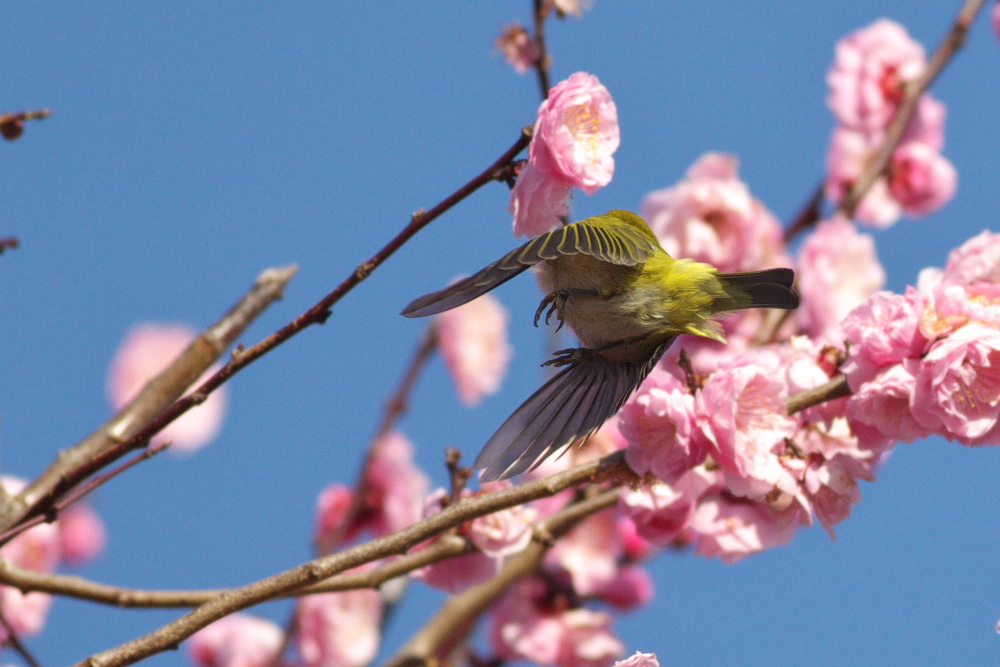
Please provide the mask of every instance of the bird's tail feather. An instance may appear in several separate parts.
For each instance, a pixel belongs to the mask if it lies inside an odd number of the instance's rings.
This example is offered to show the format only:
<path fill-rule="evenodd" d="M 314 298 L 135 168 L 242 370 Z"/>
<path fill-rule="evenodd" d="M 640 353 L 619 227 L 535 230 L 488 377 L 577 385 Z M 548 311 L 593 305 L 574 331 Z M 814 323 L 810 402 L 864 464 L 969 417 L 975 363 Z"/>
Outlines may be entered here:
<path fill-rule="evenodd" d="M 593 350 L 582 350 L 582 355 L 552 378 L 520 406 L 499 428 L 486 444 L 474 463 L 475 468 L 486 468 L 480 480 L 485 482 L 509 478 L 534 468 L 553 453 L 580 438 L 589 436 L 609 418 L 616 413 L 649 372 L 673 339 L 662 345 L 648 362 L 640 363 L 610 361 Z"/>
<path fill-rule="evenodd" d="M 724 285 L 735 287 L 750 298 L 750 302 L 745 307 L 792 309 L 797 308 L 799 304 L 799 297 L 792 288 L 794 280 L 794 273 L 792 269 L 786 268 L 775 268 L 766 270 L 740 273 L 718 274 Z"/>

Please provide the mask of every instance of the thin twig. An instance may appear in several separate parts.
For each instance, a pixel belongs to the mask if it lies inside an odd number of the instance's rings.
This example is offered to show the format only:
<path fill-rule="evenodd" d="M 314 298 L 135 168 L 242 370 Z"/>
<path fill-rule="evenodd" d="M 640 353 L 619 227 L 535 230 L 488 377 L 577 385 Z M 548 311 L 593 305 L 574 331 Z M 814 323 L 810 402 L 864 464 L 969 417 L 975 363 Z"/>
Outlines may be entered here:
<path fill-rule="evenodd" d="M 462 492 L 474 472 L 469 468 L 460 466 L 461 451 L 450 447 L 446 449 L 446 467 L 449 473 L 450 487 L 449 503 L 454 503 L 461 499 Z"/>
<path fill-rule="evenodd" d="M 1 608 L 0 609 L 0 621 L 7 635 L 7 637 L 4 643 L 9 645 L 27 662 L 30 667 L 42 667 L 41 663 L 36 659 L 26 646 L 20 639 Z"/>
<path fill-rule="evenodd" d="M 30 120 L 39 120 L 44 119 L 52 115 L 52 109 L 40 109 L 40 110 L 16 112 L 0 114 L 0 135 L 6 139 L 12 141 L 18 138 L 23 134 L 24 126 L 24 122 Z"/>
<path fill-rule="evenodd" d="M 684 371 L 686 384 L 688 389 L 692 395 L 695 395 L 701 387 L 701 383 L 693 368 L 691 360 L 685 349 L 682 347 L 678 356 L 677 365 Z"/>
<path fill-rule="evenodd" d="M 144 446 L 162 427 L 150 431 L 147 426 L 176 401 L 224 352 L 265 309 L 282 296 L 285 287 L 297 271 L 297 266 L 267 269 L 260 274 L 251 290 L 215 324 L 197 337 L 170 366 L 147 384 L 136 397 L 96 431 L 76 445 L 60 453 L 52 465 L 14 499 L 0 510 L 0 532 L 6 532 L 21 522 L 46 513 L 60 497 L 94 473 L 132 451 Z M 191 405 L 202 402 L 207 396 L 199 391 L 184 399 Z"/>
<path fill-rule="evenodd" d="M 822 210 L 821 208 L 825 192 L 825 185 L 822 181 L 813 192 L 794 219 L 789 225 L 784 233 L 784 241 L 787 245 L 800 233 L 811 227 L 819 221 L 822 215 Z"/>
<path fill-rule="evenodd" d="M 16 237 L 4 237 L 0 239 L 0 254 L 7 250 L 15 249 L 19 247 L 20 243 L 19 239 Z"/>
<path fill-rule="evenodd" d="M 545 34 L 545 21 L 547 17 L 544 0 L 533 0 L 534 38 L 539 50 L 539 56 L 535 64 L 542 100 L 547 99 L 551 87 L 549 76 L 550 60 L 547 50 Z"/>
<path fill-rule="evenodd" d="M 146 635 L 91 657 L 80 663 L 78 667 L 118 667 L 131 664 L 174 647 L 198 630 L 227 615 L 283 595 L 354 568 L 393 555 L 400 555 L 419 543 L 472 519 L 552 495 L 580 484 L 636 478 L 624 461 L 624 452 L 620 451 L 596 461 L 592 461 L 551 476 L 499 491 L 466 498 L 443 509 L 438 513 L 396 533 L 315 560 L 240 588 L 233 589 L 208 601 L 184 616 Z"/>
<path fill-rule="evenodd" d="M 828 382 L 818 387 L 798 392 L 789 398 L 787 404 L 787 413 L 791 415 L 822 403 L 852 395 L 847 380 L 847 375 L 839 374 Z"/>
<path fill-rule="evenodd" d="M 153 419 L 115 445 L 90 458 L 66 466 L 59 460 L 49 469 L 57 472 L 55 480 L 48 471 L 19 497 L 24 508 L 15 513 L 6 513 L 0 517 L 0 529 L 6 530 L 21 521 L 46 511 L 60 494 L 71 488 L 90 475 L 131 450 L 144 446 L 153 436 L 190 409 L 204 401 L 211 393 L 241 370 L 311 325 L 324 323 L 331 313 L 330 308 L 355 287 L 422 228 L 497 176 L 530 142 L 531 127 L 523 128 L 518 140 L 496 162 L 429 211 L 415 213 L 406 227 L 370 259 L 357 267 L 340 285 L 305 312 L 287 325 L 253 346 L 233 353 L 233 357 L 225 366 L 204 382 L 193 392 L 175 402 Z"/>

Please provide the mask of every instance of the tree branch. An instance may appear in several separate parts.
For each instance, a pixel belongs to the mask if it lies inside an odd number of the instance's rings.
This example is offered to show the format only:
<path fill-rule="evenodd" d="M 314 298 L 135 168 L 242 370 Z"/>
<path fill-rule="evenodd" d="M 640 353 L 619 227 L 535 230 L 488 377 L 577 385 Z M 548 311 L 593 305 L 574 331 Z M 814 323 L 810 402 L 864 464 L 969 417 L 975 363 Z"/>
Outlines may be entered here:
<path fill-rule="evenodd" d="M 24 126 L 24 122 L 28 120 L 39 120 L 44 119 L 52 115 L 52 109 L 40 109 L 40 110 L 6 113 L 0 114 L 0 134 L 9 141 L 15 140 L 23 134 Z"/>
<path fill-rule="evenodd" d="M 789 397 L 787 404 L 788 416 L 828 401 L 850 396 L 852 393 L 848 385 L 847 376 L 841 373 L 823 385 L 796 393 Z"/>
<path fill-rule="evenodd" d="M 539 49 L 539 57 L 535 64 L 542 100 L 547 99 L 551 88 L 549 76 L 550 59 L 547 50 L 545 34 L 545 27 L 546 13 L 544 0 L 533 0 L 534 35 L 534 39 Z"/>

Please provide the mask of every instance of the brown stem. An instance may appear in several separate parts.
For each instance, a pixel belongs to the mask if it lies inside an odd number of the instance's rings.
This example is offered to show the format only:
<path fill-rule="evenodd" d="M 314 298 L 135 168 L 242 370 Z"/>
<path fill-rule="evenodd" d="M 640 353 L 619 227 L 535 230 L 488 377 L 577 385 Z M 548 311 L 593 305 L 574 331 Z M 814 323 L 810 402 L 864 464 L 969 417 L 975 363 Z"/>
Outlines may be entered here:
<path fill-rule="evenodd" d="M 624 461 L 624 452 L 619 451 L 596 461 L 589 462 L 560 473 L 504 490 L 463 499 L 438 513 L 394 534 L 329 555 L 215 597 L 184 616 L 146 635 L 91 657 L 80 663 L 79 667 L 118 667 L 131 664 L 174 647 L 198 630 L 227 615 L 283 595 L 354 568 L 393 555 L 400 555 L 419 543 L 472 519 L 552 495 L 580 484 L 636 478 Z"/>
<path fill-rule="evenodd" d="M 786 244 L 790 243 L 797 235 L 816 224 L 820 219 L 822 214 L 821 207 L 824 198 L 825 188 L 825 184 L 821 182 L 810 196 L 799 212 L 790 224 L 784 233 L 784 240 Z"/>
<path fill-rule="evenodd" d="M 19 238 L 15 237 L 4 237 L 0 239 L 0 254 L 7 250 L 14 249 L 18 248 L 20 244 Z"/>
<path fill-rule="evenodd" d="M 0 625 L 2 625 L 7 635 L 7 638 L 4 643 L 11 646 L 24 660 L 31 667 L 42 667 L 41 663 L 38 661 L 20 639 L 1 608 L 0 609 Z"/>
<path fill-rule="evenodd" d="M 48 109 L 40 109 L 40 110 L 6 113 L 0 114 L 0 135 L 6 139 L 12 141 L 20 137 L 23 132 L 24 126 L 24 122 L 28 120 L 40 120 L 48 117 L 52 115 L 52 110 Z"/>
<path fill-rule="evenodd" d="M 267 307 L 282 296 L 285 287 L 297 271 L 297 266 L 269 269 L 261 273 L 252 289 L 225 315 L 215 324 L 196 338 L 191 344 L 169 367 L 148 383 L 132 401 L 86 439 L 59 454 L 47 470 L 11 501 L 0 508 L 0 532 L 5 533 L 18 524 L 49 511 L 60 497 L 94 473 L 133 450 L 144 446 L 167 423 L 162 416 L 184 393 Z M 206 395 L 199 390 L 182 401 L 192 405 L 204 400 Z M 160 423 L 161 427 L 151 430 L 149 423 Z"/>
<path fill-rule="evenodd" d="M 535 528 L 533 542 L 527 549 L 508 559 L 495 578 L 449 598 L 439 612 L 387 663 L 387 667 L 401 667 L 413 665 L 427 665 L 457 645 L 474 626 L 476 620 L 484 612 L 518 580 L 537 571 L 545 554 L 555 540 L 564 535 L 586 517 L 617 504 L 619 494 L 617 489 L 612 489 L 573 504 L 567 510 L 539 523 Z"/>
<path fill-rule="evenodd" d="M 847 375 L 839 374 L 828 382 L 821 386 L 796 393 L 789 397 L 787 404 L 787 413 L 791 415 L 822 403 L 852 395 L 847 380 Z"/>
<path fill-rule="evenodd" d="M 549 76 L 550 61 L 547 50 L 545 34 L 545 25 L 546 13 L 544 0 L 533 0 L 534 34 L 534 39 L 539 49 L 539 56 L 535 65 L 542 99 L 547 99 L 551 88 Z"/>

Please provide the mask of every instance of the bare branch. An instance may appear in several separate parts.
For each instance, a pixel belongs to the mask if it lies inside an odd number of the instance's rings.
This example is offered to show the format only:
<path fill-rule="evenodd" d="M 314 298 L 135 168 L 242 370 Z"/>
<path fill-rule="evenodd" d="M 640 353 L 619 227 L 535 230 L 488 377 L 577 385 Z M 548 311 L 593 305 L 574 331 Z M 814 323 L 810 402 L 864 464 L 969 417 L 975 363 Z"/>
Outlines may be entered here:
<path fill-rule="evenodd" d="M 2 625 L 6 633 L 7 637 L 4 643 L 11 646 L 28 664 L 31 667 L 42 667 L 40 663 L 23 643 L 18 636 L 15 630 L 6 617 L 1 608 L 0 610 L 0 625 Z"/>
<path fill-rule="evenodd" d="M 806 409 L 828 401 L 850 396 L 852 392 L 848 384 L 846 375 L 839 374 L 825 384 L 815 388 L 802 391 L 790 396 L 787 403 L 787 413 L 791 415 Z"/>

